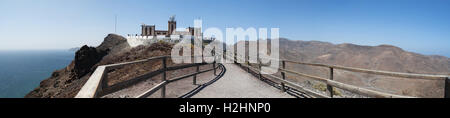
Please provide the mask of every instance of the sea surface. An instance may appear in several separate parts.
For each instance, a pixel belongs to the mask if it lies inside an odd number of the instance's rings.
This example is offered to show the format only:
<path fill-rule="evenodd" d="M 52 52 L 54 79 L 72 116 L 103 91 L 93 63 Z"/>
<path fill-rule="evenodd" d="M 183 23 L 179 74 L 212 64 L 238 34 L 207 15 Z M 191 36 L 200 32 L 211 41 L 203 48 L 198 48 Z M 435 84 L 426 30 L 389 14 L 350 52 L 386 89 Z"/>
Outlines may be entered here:
<path fill-rule="evenodd" d="M 33 50 L 34 51 L 0 51 L 0 98 L 21 98 L 38 86 L 41 81 L 50 77 L 53 71 L 61 69 L 67 66 L 74 58 L 75 52 L 66 50 L 41 50 L 37 51 Z"/>

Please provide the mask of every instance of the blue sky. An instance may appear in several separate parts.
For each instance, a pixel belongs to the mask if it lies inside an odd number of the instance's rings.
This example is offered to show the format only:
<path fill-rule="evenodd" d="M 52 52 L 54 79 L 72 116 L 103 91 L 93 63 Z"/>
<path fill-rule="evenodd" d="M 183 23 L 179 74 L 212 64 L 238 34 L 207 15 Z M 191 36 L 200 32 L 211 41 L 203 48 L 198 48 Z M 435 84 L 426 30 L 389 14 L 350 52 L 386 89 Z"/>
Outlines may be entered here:
<path fill-rule="evenodd" d="M 0 50 L 30 50 L 65 49 L 73 47 L 78 47 L 85 44 L 96 46 L 101 43 L 106 35 L 114 32 L 114 16 L 118 15 L 118 34 L 122 35 L 140 33 L 140 23 L 155 24 L 158 29 L 167 29 L 167 21 L 169 16 L 176 15 L 178 27 L 187 27 L 193 25 L 193 19 L 202 18 L 204 28 L 215 27 L 223 29 L 241 27 L 246 28 L 250 27 L 261 28 L 280 28 L 280 36 L 295 40 L 314 40 L 330 42 L 335 44 L 344 43 L 350 43 L 375 46 L 382 44 L 388 44 L 398 46 L 409 51 L 430 55 L 435 54 L 450 57 L 450 1 L 446 0 L 208 0 L 86 0 L 0 0 Z"/>

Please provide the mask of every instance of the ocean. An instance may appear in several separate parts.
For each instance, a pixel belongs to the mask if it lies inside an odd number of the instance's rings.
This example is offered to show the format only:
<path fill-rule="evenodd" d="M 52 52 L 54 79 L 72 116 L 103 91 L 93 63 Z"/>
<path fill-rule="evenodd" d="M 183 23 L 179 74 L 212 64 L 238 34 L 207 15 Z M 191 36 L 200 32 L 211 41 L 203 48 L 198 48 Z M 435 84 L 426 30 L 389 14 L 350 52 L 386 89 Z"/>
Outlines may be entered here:
<path fill-rule="evenodd" d="M 0 51 L 0 98 L 20 98 L 24 97 L 27 93 L 38 87 L 41 81 L 51 76 L 52 72 L 63 68 L 69 64 L 74 58 L 75 52 L 66 50 L 40 50 L 38 51 Z"/>

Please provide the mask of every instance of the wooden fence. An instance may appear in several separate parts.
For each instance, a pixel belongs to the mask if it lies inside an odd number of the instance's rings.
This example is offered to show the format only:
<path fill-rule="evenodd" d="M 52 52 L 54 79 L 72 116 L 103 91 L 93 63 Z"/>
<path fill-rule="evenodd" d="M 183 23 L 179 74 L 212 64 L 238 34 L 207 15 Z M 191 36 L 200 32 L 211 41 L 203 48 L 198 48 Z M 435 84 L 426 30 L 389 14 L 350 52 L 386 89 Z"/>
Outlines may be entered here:
<path fill-rule="evenodd" d="M 135 61 L 122 63 L 114 64 L 99 66 L 97 68 L 84 85 L 78 93 L 75 98 L 94 98 L 102 96 L 133 85 L 139 82 L 155 76 L 161 74 L 163 81 L 154 87 L 136 97 L 140 98 L 149 96 L 155 92 L 161 89 L 161 97 L 165 97 L 166 93 L 165 86 L 169 83 L 186 78 L 193 76 L 194 77 L 193 82 L 194 86 L 196 83 L 196 77 L 198 74 L 210 71 L 214 71 L 214 75 L 216 75 L 216 72 L 219 66 L 215 66 L 218 65 L 215 61 L 212 64 L 213 68 L 211 69 L 200 71 L 199 66 L 207 64 L 208 63 L 196 63 L 177 66 L 167 67 L 167 58 L 170 58 L 170 56 L 157 56 L 159 57 L 154 57 L 146 59 Z M 107 72 L 110 70 L 126 66 L 132 64 L 138 64 L 151 61 L 158 61 L 162 61 L 162 68 L 157 70 L 126 81 L 115 84 L 111 86 L 107 86 Z M 168 79 L 166 73 L 169 71 L 187 68 L 196 66 L 196 72 L 191 74 L 183 75 L 184 76 Z"/>
<path fill-rule="evenodd" d="M 373 70 L 332 65 L 313 63 L 308 63 L 285 60 L 271 59 L 279 61 L 281 64 L 281 68 L 277 68 L 281 73 L 281 78 L 274 75 L 267 74 L 268 78 L 266 79 L 273 79 L 279 81 L 279 86 L 283 92 L 287 88 L 293 88 L 309 95 L 310 96 L 318 98 L 333 98 L 335 94 L 333 91 L 334 87 L 355 93 L 360 95 L 364 95 L 369 97 L 384 98 L 412 98 L 412 96 L 397 95 L 378 91 L 356 86 L 340 82 L 334 80 L 334 70 L 343 70 L 347 71 L 371 74 L 407 78 L 414 79 L 437 80 L 444 80 L 444 98 L 450 98 L 450 81 L 448 76 L 442 75 L 435 75 L 417 74 L 393 72 Z M 165 88 L 168 83 L 194 76 L 193 83 L 196 84 L 196 75 L 204 72 L 213 71 L 216 75 L 216 70 L 220 66 L 216 66 L 216 62 L 212 63 L 213 67 L 212 69 L 201 71 L 198 69 L 200 65 L 204 65 L 207 63 L 181 65 L 179 66 L 167 67 L 166 61 L 169 56 L 160 56 L 147 59 L 130 62 L 99 66 L 94 72 L 76 96 L 76 98 L 95 98 L 119 90 L 136 83 L 159 74 L 163 74 L 163 81 L 157 85 L 136 97 L 140 98 L 147 97 L 159 90 L 161 90 L 161 96 L 165 98 Z M 118 68 L 132 64 L 137 64 L 157 60 L 161 60 L 163 65 L 161 69 L 148 73 L 133 79 L 116 84 L 111 86 L 107 86 L 107 73 L 109 70 Z M 293 82 L 287 80 L 287 73 L 309 78 L 315 80 L 326 83 L 327 87 L 327 95 L 311 90 L 305 88 Z M 293 64 L 307 65 L 312 66 L 321 67 L 329 69 L 329 78 L 324 78 L 290 70 L 286 68 L 286 63 Z M 229 59 L 234 59 L 235 63 L 247 68 L 247 71 L 257 73 L 257 77 L 261 79 L 265 78 L 261 72 L 261 68 L 264 64 L 259 61 L 255 64 L 258 68 L 253 67 L 248 61 L 245 63 L 237 63 L 237 59 L 245 60 L 236 56 L 224 55 L 223 56 Z M 197 67 L 196 72 L 194 73 L 170 79 L 167 79 L 166 72 L 179 69 L 188 68 L 191 67 Z"/>
<path fill-rule="evenodd" d="M 275 60 L 281 63 L 281 68 L 277 68 L 281 73 L 281 77 L 276 76 L 267 74 L 266 76 L 271 77 L 267 79 L 274 79 L 280 81 L 279 85 L 282 91 L 285 91 L 286 85 L 290 87 L 290 88 L 294 88 L 302 92 L 317 98 L 333 98 L 335 94 L 333 92 L 333 87 L 334 87 L 348 91 L 361 95 L 378 98 L 415 98 L 412 96 L 408 96 L 392 94 L 369 89 L 348 84 L 340 82 L 334 80 L 334 70 L 338 69 L 347 71 L 363 73 L 396 77 L 399 77 L 411 79 L 439 80 L 443 81 L 445 87 L 443 96 L 446 98 L 450 98 L 450 80 L 449 76 L 443 75 L 436 75 L 418 74 L 404 73 L 384 71 L 373 70 L 357 68 L 339 66 L 335 65 L 330 65 L 314 63 L 310 63 L 300 62 L 285 60 L 265 58 L 266 59 Z M 286 73 L 294 74 L 295 75 L 304 77 L 326 83 L 327 87 L 326 91 L 329 95 L 325 95 L 305 88 L 293 82 L 286 80 Z M 320 67 L 329 68 L 329 78 L 324 78 L 306 74 L 305 73 L 297 72 L 292 70 L 286 69 L 286 63 L 295 64 L 306 65 Z M 235 52 L 234 56 L 227 55 L 223 56 L 229 59 L 234 59 L 235 63 L 247 68 L 247 71 L 252 71 L 258 73 L 257 77 L 260 79 L 263 79 L 263 74 L 261 74 L 261 66 L 265 65 L 261 63 L 260 59 L 255 65 L 259 68 L 253 68 L 249 62 L 242 58 L 238 58 L 237 54 Z M 238 60 L 245 61 L 245 63 L 238 63 L 237 59 Z M 248 61 L 248 56 L 243 56 L 246 57 Z"/>

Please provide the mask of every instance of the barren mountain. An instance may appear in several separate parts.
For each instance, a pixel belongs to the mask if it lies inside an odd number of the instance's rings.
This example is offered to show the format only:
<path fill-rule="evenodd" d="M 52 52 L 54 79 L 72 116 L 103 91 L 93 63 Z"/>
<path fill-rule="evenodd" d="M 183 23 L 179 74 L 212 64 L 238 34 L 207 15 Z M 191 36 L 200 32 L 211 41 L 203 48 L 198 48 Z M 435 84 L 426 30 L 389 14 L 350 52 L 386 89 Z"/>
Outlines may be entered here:
<path fill-rule="evenodd" d="M 442 56 L 428 56 L 402 50 L 403 49 L 390 45 L 368 46 L 364 46 L 352 44 L 337 44 L 337 45 L 325 42 L 315 41 L 296 41 L 285 39 L 280 39 L 280 57 L 284 59 L 303 62 L 320 63 L 326 64 L 377 70 L 408 73 L 431 74 L 450 75 L 450 59 Z M 335 75 L 334 79 L 341 82 L 384 92 L 419 97 L 443 97 L 444 80 L 423 80 L 411 78 L 402 78 L 369 74 L 353 72 L 341 70 L 335 70 Z M 290 64 L 286 67 L 297 71 L 325 78 L 329 78 L 329 70 L 326 68 Z M 290 77 L 296 78 L 293 81 L 301 82 L 311 84 L 310 79 L 293 76 Z M 315 88 L 323 89 L 323 83 Z"/>
<path fill-rule="evenodd" d="M 427 56 L 411 52 L 404 51 L 400 48 L 390 45 L 368 46 L 364 46 L 352 44 L 341 44 L 335 45 L 330 43 L 315 41 L 295 41 L 284 39 L 280 39 L 280 53 L 283 58 L 291 60 L 338 65 L 370 69 L 392 71 L 398 72 L 417 73 L 440 74 L 450 74 L 450 59 L 442 56 Z"/>
<path fill-rule="evenodd" d="M 368 46 L 364 46 L 352 44 L 340 44 L 336 45 L 331 43 L 316 41 L 310 41 L 290 40 L 282 38 L 280 40 L 280 58 L 288 60 L 303 62 L 318 63 L 368 69 L 388 71 L 410 73 L 433 74 L 450 75 L 450 59 L 442 56 L 427 56 L 411 52 L 405 51 L 400 48 L 390 45 Z M 396 78 L 392 77 L 359 73 L 340 70 L 335 70 L 335 80 L 350 84 L 390 93 L 400 94 L 421 97 L 442 97 L 443 93 L 443 81 L 433 80 L 425 80 L 402 78 Z M 287 64 L 287 68 L 300 72 L 326 78 L 330 77 L 328 68 L 307 66 L 303 65 Z M 292 80 L 301 83 L 311 83 L 310 79 L 290 75 L 291 78 L 296 78 Z"/>

